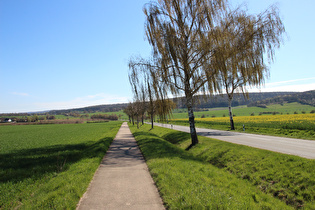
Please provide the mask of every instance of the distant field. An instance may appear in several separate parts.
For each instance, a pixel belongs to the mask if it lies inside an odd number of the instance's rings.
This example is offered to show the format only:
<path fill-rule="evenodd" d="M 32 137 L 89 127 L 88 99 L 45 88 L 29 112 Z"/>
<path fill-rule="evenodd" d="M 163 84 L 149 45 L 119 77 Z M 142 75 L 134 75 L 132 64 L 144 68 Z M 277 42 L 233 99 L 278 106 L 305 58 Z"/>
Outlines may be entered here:
<path fill-rule="evenodd" d="M 234 121 L 236 129 L 236 131 L 240 131 L 243 132 L 243 124 L 245 127 L 245 131 L 252 133 L 258 133 L 272 135 L 277 135 L 291 137 L 306 139 L 315 139 L 315 114 L 292 114 L 288 115 L 286 114 L 284 115 L 273 115 L 251 116 L 238 116 L 234 117 Z M 216 117 L 212 118 L 195 118 L 195 122 L 197 127 L 203 127 L 207 128 L 229 130 L 230 128 L 230 122 L 229 117 Z M 175 119 L 170 121 L 173 123 L 183 125 L 188 125 L 188 119 Z"/>
<path fill-rule="evenodd" d="M 123 112 L 123 110 L 116 112 L 102 112 L 90 113 L 90 116 L 94 114 L 106 114 L 111 115 L 116 114 L 119 118 L 119 120 L 128 120 L 128 116 Z"/>
<path fill-rule="evenodd" d="M 112 112 L 99 112 L 91 113 L 87 113 L 89 117 L 83 117 L 83 119 L 89 118 L 90 117 L 95 114 L 104 114 L 111 115 L 116 114 L 119 118 L 119 120 L 128 120 L 128 116 L 121 110 L 122 111 Z M 77 119 L 78 117 L 69 116 L 61 115 L 55 115 L 56 117 L 56 119 Z"/>
<path fill-rule="evenodd" d="M 122 122 L 109 122 L 107 123 L 64 124 L 38 125 L 0 126 L 0 209 L 14 209 L 18 208 L 27 209 L 75 209 L 76 205 L 86 189 L 94 174 L 101 160 L 116 134 Z"/>
<path fill-rule="evenodd" d="M 58 121 L 73 121 L 68 123 L 81 123 L 92 120 L 91 119 L 91 116 L 97 114 L 116 115 L 117 115 L 119 121 L 120 120 L 128 120 L 128 116 L 121 110 L 122 111 L 114 112 L 98 112 L 92 113 L 78 114 L 78 116 L 62 115 L 49 115 L 52 116 L 55 118 L 54 120 L 58 120 L 55 122 L 58 123 Z M 33 117 L 33 115 L 28 116 L 24 116 L 22 115 L 18 116 L 2 115 L 1 118 L 7 118 L 16 119 L 14 118 L 20 119 L 26 120 L 27 118 L 28 117 L 32 119 Z M 38 122 L 42 122 L 53 123 L 53 120 L 46 121 L 46 115 L 38 115 L 39 120 L 35 121 Z M 78 120 L 77 122 L 75 121 Z"/>
<path fill-rule="evenodd" d="M 301 114 L 302 112 L 309 113 L 313 110 L 315 110 L 315 107 L 307 105 L 303 105 L 298 103 L 287 103 L 283 105 L 284 106 L 278 104 L 274 105 L 270 105 L 266 107 L 268 108 L 252 107 L 243 106 L 233 107 L 232 110 L 233 114 L 237 116 L 243 116 L 258 115 L 261 113 L 264 115 L 263 113 L 271 113 L 268 115 L 270 115 L 274 112 L 277 114 L 294 114 L 294 112 Z M 206 109 L 209 111 L 195 111 L 194 113 L 196 118 L 199 118 L 203 116 L 203 114 L 206 118 L 213 117 L 219 117 L 228 116 L 228 107 L 219 107 L 221 108 L 216 108 Z M 188 116 L 187 109 L 176 109 L 173 113 L 173 118 L 175 119 L 179 119 L 188 118 Z"/>

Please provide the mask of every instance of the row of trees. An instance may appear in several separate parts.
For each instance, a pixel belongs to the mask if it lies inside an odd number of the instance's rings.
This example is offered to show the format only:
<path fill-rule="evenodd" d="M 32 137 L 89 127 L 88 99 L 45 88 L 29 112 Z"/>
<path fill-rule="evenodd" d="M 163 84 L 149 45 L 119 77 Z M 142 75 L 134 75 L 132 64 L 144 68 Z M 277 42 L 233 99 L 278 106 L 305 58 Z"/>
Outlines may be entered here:
<path fill-rule="evenodd" d="M 172 109 L 176 108 L 176 104 L 171 100 L 168 99 L 163 101 L 159 100 L 152 100 L 152 98 L 148 100 L 146 100 L 149 95 L 147 94 L 143 94 L 145 95 L 140 95 L 142 96 L 142 100 L 136 97 L 134 102 L 132 103 L 130 102 L 128 106 L 124 109 L 124 113 L 126 113 L 127 114 L 129 118 L 129 122 L 134 124 L 136 123 L 139 129 L 139 123 L 141 122 L 143 126 L 145 118 L 146 120 L 149 116 L 149 118 L 151 122 L 151 127 L 153 130 L 154 124 L 154 120 L 156 116 L 161 120 L 165 120 L 172 116 Z"/>
<path fill-rule="evenodd" d="M 40 120 L 54 120 L 55 118 L 55 116 L 53 115 L 38 115 L 34 114 L 36 115 L 26 115 L 21 117 L 17 117 L 9 118 L 14 122 L 36 122 Z M 3 122 L 5 118 L 1 118 L 0 121 Z"/>
<path fill-rule="evenodd" d="M 159 0 L 155 2 L 151 2 L 145 5 L 144 10 L 146 17 L 145 27 L 147 39 L 152 47 L 152 55 L 149 59 L 137 58 L 132 58 L 129 63 L 129 78 L 136 98 L 141 98 L 144 91 L 152 101 L 156 100 L 165 101 L 170 94 L 174 96 L 185 95 L 189 118 L 192 146 L 198 143 L 195 126 L 193 109 L 194 103 L 193 97 L 200 94 L 208 95 L 225 92 L 228 96 L 230 106 L 235 91 L 240 91 L 246 95 L 246 87 L 262 85 L 268 74 L 267 62 L 272 62 L 274 57 L 274 50 L 280 47 L 285 30 L 276 7 L 272 6 L 265 11 L 257 15 L 249 15 L 246 10 L 241 7 L 233 10 L 230 8 L 227 0 Z M 231 105 L 229 109 L 232 130 L 234 127 Z"/>

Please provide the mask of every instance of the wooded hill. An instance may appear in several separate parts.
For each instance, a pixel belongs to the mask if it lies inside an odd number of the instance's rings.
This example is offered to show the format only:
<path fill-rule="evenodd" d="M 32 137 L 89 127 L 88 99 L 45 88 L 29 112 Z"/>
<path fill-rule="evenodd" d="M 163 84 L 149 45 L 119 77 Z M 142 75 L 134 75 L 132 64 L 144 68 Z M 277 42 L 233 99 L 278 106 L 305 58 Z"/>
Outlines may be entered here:
<path fill-rule="evenodd" d="M 248 94 L 248 98 L 241 93 L 236 94 L 235 93 L 233 98 L 232 105 L 233 107 L 238 106 L 244 105 L 248 105 L 268 99 L 274 98 L 277 97 L 283 97 L 281 96 L 296 94 L 293 92 L 268 92 L 264 93 L 250 93 Z M 228 98 L 226 94 L 222 94 L 220 95 L 214 95 L 209 97 L 199 96 L 194 97 L 195 108 L 201 108 L 199 109 L 206 108 L 227 107 L 228 107 Z M 172 99 L 177 105 L 178 108 L 186 108 L 185 102 L 185 98 L 183 97 L 179 98 Z"/>
<path fill-rule="evenodd" d="M 313 91 L 309 91 L 298 93 L 288 94 L 280 96 L 276 96 L 274 97 L 256 101 L 251 102 L 249 105 L 250 106 L 261 106 L 271 104 L 280 104 L 296 102 L 306 105 L 308 105 L 315 106 L 315 90 L 311 90 Z"/>
<path fill-rule="evenodd" d="M 121 110 L 127 107 L 128 103 L 120 103 L 122 104 L 118 104 L 100 105 L 92 106 L 81 108 L 70 109 L 60 110 L 55 110 L 49 111 L 49 114 L 54 115 L 60 115 L 70 113 L 74 113 L 72 112 L 79 113 L 86 113 L 105 112 L 116 112 Z"/>
<path fill-rule="evenodd" d="M 248 98 L 241 93 L 235 94 L 232 102 L 232 106 L 238 106 L 243 105 L 264 107 L 271 104 L 280 104 L 296 102 L 307 105 L 315 106 L 315 90 L 311 91 L 301 92 L 277 92 L 255 93 L 249 93 Z M 195 98 L 196 103 L 195 108 L 209 108 L 224 107 L 228 107 L 228 99 L 226 94 L 221 95 L 216 95 L 205 99 L 201 95 Z M 184 98 L 177 98 L 172 100 L 177 104 L 178 108 L 185 108 Z"/>
<path fill-rule="evenodd" d="M 242 105 L 253 106 L 258 106 L 263 107 L 270 104 L 279 104 L 295 102 L 308 105 L 315 106 L 315 90 L 311 91 L 303 92 L 273 92 L 253 93 L 249 93 L 247 98 L 242 94 L 235 94 L 233 101 L 232 106 L 238 106 Z M 114 112 L 119 111 L 127 107 L 128 103 L 123 103 L 119 104 L 114 104 L 93 106 L 81 108 L 62 110 L 54 110 L 49 112 L 49 114 L 64 114 L 73 112 L 80 113 L 110 112 Z M 221 95 L 217 95 L 205 98 L 203 96 L 199 96 L 195 97 L 195 109 L 222 107 L 227 107 L 228 105 L 227 94 L 223 94 Z M 177 98 L 173 98 L 173 101 L 177 104 L 177 108 L 186 108 L 185 103 L 185 97 L 179 97 Z"/>

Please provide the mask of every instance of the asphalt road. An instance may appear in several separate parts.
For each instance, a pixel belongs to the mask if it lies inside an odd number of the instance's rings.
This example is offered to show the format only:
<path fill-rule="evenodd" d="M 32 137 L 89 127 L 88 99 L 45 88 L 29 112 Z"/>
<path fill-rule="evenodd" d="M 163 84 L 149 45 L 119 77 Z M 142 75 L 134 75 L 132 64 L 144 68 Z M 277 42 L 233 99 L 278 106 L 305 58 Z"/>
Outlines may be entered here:
<path fill-rule="evenodd" d="M 311 159 L 315 159 L 315 141 L 289 138 L 269 136 L 236 132 L 225 131 L 210 129 L 196 128 L 197 134 L 199 135 L 208 137 L 224 141 L 253 147 L 272 151 L 287 154 L 299 156 L 305 158 Z M 187 126 L 183 126 L 167 124 L 155 123 L 156 126 L 166 127 L 185 132 L 190 132 L 189 127 Z"/>

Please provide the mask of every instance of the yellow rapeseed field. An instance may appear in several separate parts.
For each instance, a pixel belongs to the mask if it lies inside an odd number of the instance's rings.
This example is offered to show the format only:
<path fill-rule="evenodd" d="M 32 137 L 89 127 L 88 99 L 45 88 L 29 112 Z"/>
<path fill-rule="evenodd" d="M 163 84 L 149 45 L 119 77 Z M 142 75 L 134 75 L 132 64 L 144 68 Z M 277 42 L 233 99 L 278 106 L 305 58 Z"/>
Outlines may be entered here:
<path fill-rule="evenodd" d="M 315 114 L 293 114 L 291 115 L 273 115 L 251 116 L 237 116 L 233 117 L 235 125 L 241 125 L 257 127 L 281 128 L 288 129 L 311 130 L 315 130 Z M 228 125 L 230 121 L 228 117 L 217 117 L 213 118 L 196 118 L 194 121 L 209 124 L 219 124 L 223 125 L 226 124 Z M 185 119 L 174 119 L 174 121 L 182 121 Z"/>

